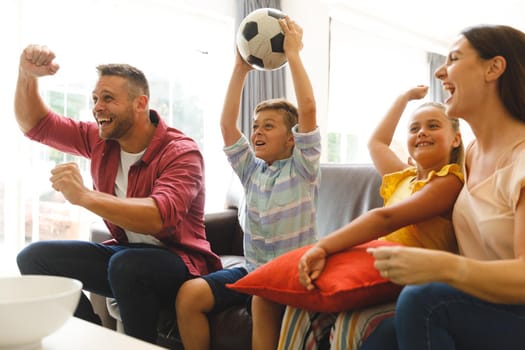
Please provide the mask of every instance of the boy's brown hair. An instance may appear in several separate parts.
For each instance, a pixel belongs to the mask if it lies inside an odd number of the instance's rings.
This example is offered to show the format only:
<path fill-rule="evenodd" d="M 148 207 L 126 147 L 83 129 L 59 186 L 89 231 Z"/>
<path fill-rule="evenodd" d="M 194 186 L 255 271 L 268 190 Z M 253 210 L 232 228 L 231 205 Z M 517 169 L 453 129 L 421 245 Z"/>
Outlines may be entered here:
<path fill-rule="evenodd" d="M 298 111 L 296 107 L 288 101 L 284 99 L 280 98 L 278 99 L 271 99 L 260 102 L 255 108 L 254 114 L 256 115 L 260 112 L 266 110 L 280 110 L 284 112 L 284 121 L 290 131 L 298 122 Z"/>

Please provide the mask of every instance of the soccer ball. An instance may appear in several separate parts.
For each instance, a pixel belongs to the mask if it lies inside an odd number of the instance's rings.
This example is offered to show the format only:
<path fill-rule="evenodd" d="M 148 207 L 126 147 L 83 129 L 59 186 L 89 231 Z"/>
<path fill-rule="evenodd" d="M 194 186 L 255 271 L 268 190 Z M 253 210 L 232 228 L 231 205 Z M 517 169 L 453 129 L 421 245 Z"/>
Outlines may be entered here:
<path fill-rule="evenodd" d="M 284 34 L 277 19 L 286 17 L 284 13 L 276 9 L 270 8 L 262 8 L 249 13 L 242 21 L 238 29 L 236 39 L 237 47 L 242 58 L 249 64 L 256 69 L 261 70 L 275 70 L 284 66 L 287 62 L 283 47 L 284 39 Z"/>

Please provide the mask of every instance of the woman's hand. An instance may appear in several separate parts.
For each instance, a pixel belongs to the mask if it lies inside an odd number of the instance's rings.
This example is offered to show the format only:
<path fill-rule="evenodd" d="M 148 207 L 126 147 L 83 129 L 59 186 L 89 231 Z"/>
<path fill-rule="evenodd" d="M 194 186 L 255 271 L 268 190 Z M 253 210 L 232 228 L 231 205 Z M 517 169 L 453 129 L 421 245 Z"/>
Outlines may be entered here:
<path fill-rule="evenodd" d="M 370 248 L 366 251 L 375 257 L 374 267 L 379 270 L 382 276 L 389 279 L 393 282 L 400 285 L 415 284 L 420 284 L 432 282 L 442 282 L 444 279 L 443 271 L 445 270 L 450 258 L 453 254 L 447 252 L 422 248 L 406 247 L 381 247 L 377 248 Z"/>

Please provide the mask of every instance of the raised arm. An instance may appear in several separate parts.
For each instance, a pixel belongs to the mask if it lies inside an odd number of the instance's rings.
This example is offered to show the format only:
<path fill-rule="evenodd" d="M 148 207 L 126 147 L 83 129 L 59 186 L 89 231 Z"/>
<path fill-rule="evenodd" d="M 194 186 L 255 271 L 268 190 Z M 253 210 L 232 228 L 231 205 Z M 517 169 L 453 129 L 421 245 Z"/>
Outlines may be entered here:
<path fill-rule="evenodd" d="M 234 66 L 223 105 L 220 124 L 225 146 L 229 146 L 235 143 L 241 136 L 241 132 L 237 124 L 243 87 L 247 75 L 252 68 L 243 60 L 238 52 L 237 52 Z"/>
<path fill-rule="evenodd" d="M 45 46 L 31 45 L 24 49 L 20 57 L 19 72 L 15 93 L 14 106 L 16 119 L 19 125 L 21 130 L 25 133 L 32 129 L 48 113 L 49 109 L 44 102 L 39 94 L 38 81 L 39 76 L 53 75 L 57 72 L 59 68 L 58 64 L 54 63 L 55 54 Z"/>
<path fill-rule="evenodd" d="M 317 127 L 316 114 L 316 104 L 311 83 L 303 64 L 299 53 L 303 46 L 302 41 L 303 32 L 302 28 L 287 16 L 286 18 L 278 20 L 285 35 L 284 45 L 284 49 L 288 62 L 292 77 L 297 102 L 299 121 L 298 132 L 305 133 L 312 131 Z"/>
<path fill-rule="evenodd" d="M 382 175 L 402 170 L 408 166 L 407 162 L 401 160 L 390 147 L 394 133 L 401 117 L 409 101 L 422 98 L 427 94 L 428 86 L 418 86 L 401 94 L 394 102 L 383 118 L 373 132 L 368 141 L 368 147 L 370 155 L 378 172 Z"/>
<path fill-rule="evenodd" d="M 463 185 L 463 181 L 454 175 L 450 174 L 443 177 L 436 177 L 421 189 L 404 200 L 390 206 L 374 209 L 362 215 L 341 228 L 320 239 L 317 244 L 304 254 L 299 263 L 299 280 L 308 289 L 314 289 L 313 281 L 321 274 L 328 256 L 343 250 L 385 235 L 403 227 L 441 215 L 449 215 L 457 197 Z"/>

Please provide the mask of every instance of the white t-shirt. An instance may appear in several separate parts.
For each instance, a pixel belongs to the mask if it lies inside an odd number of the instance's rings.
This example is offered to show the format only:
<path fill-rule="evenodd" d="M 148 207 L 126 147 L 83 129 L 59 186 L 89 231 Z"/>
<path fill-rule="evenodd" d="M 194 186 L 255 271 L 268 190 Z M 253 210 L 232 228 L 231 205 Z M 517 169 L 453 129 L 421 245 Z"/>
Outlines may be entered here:
<path fill-rule="evenodd" d="M 145 151 L 137 153 L 128 153 L 121 150 L 120 157 L 120 161 L 118 170 L 115 182 L 115 192 L 117 197 L 122 198 L 126 198 L 127 196 L 128 176 L 130 167 L 138 161 L 140 160 Z M 163 244 L 159 240 L 152 236 L 138 233 L 129 230 L 125 230 L 129 243 L 143 243 L 162 246 Z"/>

